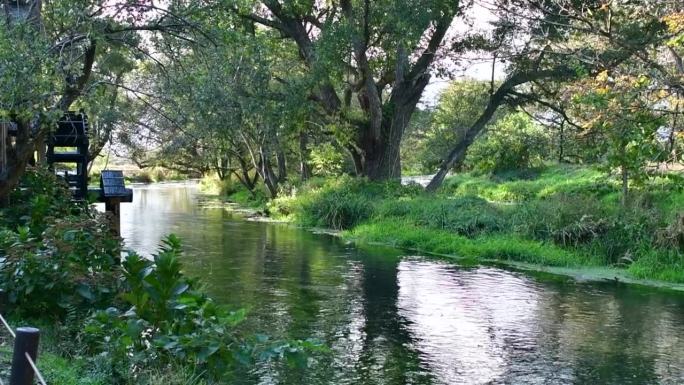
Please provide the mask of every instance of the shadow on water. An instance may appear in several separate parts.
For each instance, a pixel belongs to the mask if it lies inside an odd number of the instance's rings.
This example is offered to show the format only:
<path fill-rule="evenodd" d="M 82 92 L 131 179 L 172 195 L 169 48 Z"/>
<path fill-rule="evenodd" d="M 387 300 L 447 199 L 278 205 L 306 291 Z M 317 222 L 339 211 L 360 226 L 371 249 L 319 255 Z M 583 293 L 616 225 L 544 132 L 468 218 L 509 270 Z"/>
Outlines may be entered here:
<path fill-rule="evenodd" d="M 684 295 L 634 287 L 580 283 L 564 280 L 550 280 L 491 267 L 464 267 L 387 248 L 353 248 L 330 236 L 316 235 L 290 226 L 244 221 L 219 208 L 205 208 L 191 183 L 136 187 L 135 202 L 122 208 L 122 233 L 130 247 L 148 255 L 154 251 L 161 237 L 172 231 L 184 240 L 186 251 L 185 264 L 187 272 L 200 278 L 214 298 L 231 306 L 249 309 L 249 329 L 284 338 L 318 337 L 333 351 L 302 372 L 267 366 L 259 368 L 249 382 L 311 384 L 684 384 Z"/>

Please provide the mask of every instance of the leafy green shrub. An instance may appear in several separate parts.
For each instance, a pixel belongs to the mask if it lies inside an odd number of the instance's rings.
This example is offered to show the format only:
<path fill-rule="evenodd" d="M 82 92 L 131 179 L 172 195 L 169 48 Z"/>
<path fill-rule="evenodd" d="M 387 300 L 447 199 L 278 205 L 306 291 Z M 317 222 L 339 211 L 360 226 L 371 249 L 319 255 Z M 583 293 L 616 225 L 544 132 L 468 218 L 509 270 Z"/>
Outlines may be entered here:
<path fill-rule="evenodd" d="M 199 190 L 206 194 L 218 195 L 222 196 L 225 195 L 229 195 L 236 191 L 236 189 L 233 181 L 229 176 L 221 180 L 215 173 L 204 177 L 199 181 Z"/>
<path fill-rule="evenodd" d="M 0 230 L 0 290 L 5 292 L 11 305 L 21 314 L 31 316 L 47 316 L 61 318 L 75 308 L 83 311 L 110 302 L 115 294 L 117 282 L 115 273 L 117 260 L 120 254 L 120 240 L 112 236 L 105 218 L 101 215 L 89 212 L 81 205 L 72 202 L 68 190 L 50 172 L 32 168 L 24 177 L 20 187 L 12 193 L 13 205 L 3 212 Z"/>
<path fill-rule="evenodd" d="M 10 303 L 20 312 L 27 315 L 51 315 L 59 318 L 65 315 L 67 310 L 74 306 L 85 309 L 109 302 L 115 294 L 117 282 L 112 272 L 116 269 L 115 259 L 120 253 L 119 241 L 109 236 L 109 229 L 101 219 L 65 218 L 50 224 L 40 237 L 33 237 L 28 227 L 19 227 L 16 232 L 5 231 L 0 246 L 0 289 L 5 292 Z"/>
<path fill-rule="evenodd" d="M 263 358 L 283 357 L 296 363 L 306 362 L 303 352 L 319 349 L 320 345 L 313 341 L 298 341 L 278 343 L 268 346 L 268 338 L 261 335 L 247 340 L 241 336 L 237 327 L 245 318 L 244 310 L 230 311 L 214 302 L 198 289 L 198 283 L 182 274 L 180 260 L 181 248 L 180 239 L 171 234 L 164 241 L 152 261 L 131 252 L 123 262 L 124 287 L 120 296 L 124 303 L 119 308 L 113 307 L 95 313 L 86 324 L 83 337 L 94 353 L 106 353 L 112 356 L 113 370 L 133 373 L 143 369 L 172 363 L 183 366 L 194 366 L 210 378 L 228 380 L 236 368 L 252 362 L 258 355 Z M 120 365 L 127 362 L 126 368 Z"/>
<path fill-rule="evenodd" d="M 67 383 L 100 384 L 145 383 L 159 371 L 171 373 L 188 368 L 198 369 L 195 378 L 228 380 L 236 367 L 245 368 L 256 359 L 267 360 L 276 358 L 293 365 L 307 365 L 311 352 L 324 350 L 318 342 L 311 340 L 271 341 L 265 336 L 244 336 L 237 326 L 245 317 L 245 311 L 232 312 L 216 304 L 201 291 L 197 282 L 183 275 L 179 261 L 181 249 L 179 240 L 173 236 L 168 237 L 152 261 L 130 253 L 120 267 L 121 240 L 111 236 L 108 222 L 74 202 L 52 176 L 39 177 L 41 172 L 32 170 L 16 193 L 12 207 L 2 213 L 0 225 L 0 290 L 6 293 L 12 316 L 33 319 L 43 323 L 58 341 L 52 349 L 64 357 L 78 357 L 78 367 L 71 371 L 56 360 L 53 368 L 55 377 Z M 28 207 L 39 196 L 43 205 L 39 209 Z M 77 374 L 88 372 L 88 379 L 76 382 Z M 31 215 L 21 215 L 21 210 L 30 210 Z M 186 378 L 180 375 L 167 378 Z"/>
<path fill-rule="evenodd" d="M 86 206 L 72 204 L 70 193 L 65 182 L 46 169 L 40 168 L 28 168 L 19 185 L 10 195 L 11 204 L 0 213 L 0 226 L 11 229 L 15 229 L 19 226 L 28 226 L 34 236 L 39 236 L 53 218 L 60 218 L 85 214 Z"/>
<path fill-rule="evenodd" d="M 256 188 L 251 192 L 246 188 L 240 185 L 235 186 L 235 190 L 228 197 L 229 200 L 244 206 L 255 208 L 261 208 L 267 203 L 268 199 L 263 189 Z"/>
<path fill-rule="evenodd" d="M 526 169 L 541 166 L 548 152 L 550 139 L 543 129 L 523 113 L 513 113 L 505 116 L 495 123 L 485 134 L 471 146 L 466 161 L 466 167 L 482 173 L 498 172 L 516 169 Z"/>
<path fill-rule="evenodd" d="M 329 143 L 323 143 L 312 148 L 310 156 L 314 174 L 320 176 L 329 176 L 340 175 L 345 168 L 347 157 L 340 149 Z"/>
<path fill-rule="evenodd" d="M 125 311 L 113 307 L 95 314 L 85 328 L 86 341 L 98 352 L 107 352 L 119 360 L 130 362 L 131 370 L 152 365 L 156 360 L 174 358 L 207 366 L 215 370 L 226 370 L 240 360 L 239 354 L 249 354 L 246 343 L 238 338 L 234 327 L 244 319 L 244 312 L 229 312 L 217 305 L 196 289 L 196 283 L 182 274 L 179 259 L 180 241 L 172 235 L 165 239 L 163 245 L 152 261 L 131 253 L 123 262 L 124 289 L 121 297 L 129 310 Z"/>

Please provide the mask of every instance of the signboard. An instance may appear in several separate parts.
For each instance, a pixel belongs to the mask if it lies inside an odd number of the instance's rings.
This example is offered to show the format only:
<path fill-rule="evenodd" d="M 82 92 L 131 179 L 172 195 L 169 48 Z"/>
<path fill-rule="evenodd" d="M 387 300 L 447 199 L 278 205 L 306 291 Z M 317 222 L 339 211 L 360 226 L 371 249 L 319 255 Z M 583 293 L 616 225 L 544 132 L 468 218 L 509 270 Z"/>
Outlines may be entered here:
<path fill-rule="evenodd" d="M 128 195 L 129 193 L 125 187 L 125 183 L 122 171 L 118 170 L 103 170 L 101 173 L 101 178 L 100 185 L 101 183 L 102 194 L 104 198 L 117 197 L 123 197 Z"/>

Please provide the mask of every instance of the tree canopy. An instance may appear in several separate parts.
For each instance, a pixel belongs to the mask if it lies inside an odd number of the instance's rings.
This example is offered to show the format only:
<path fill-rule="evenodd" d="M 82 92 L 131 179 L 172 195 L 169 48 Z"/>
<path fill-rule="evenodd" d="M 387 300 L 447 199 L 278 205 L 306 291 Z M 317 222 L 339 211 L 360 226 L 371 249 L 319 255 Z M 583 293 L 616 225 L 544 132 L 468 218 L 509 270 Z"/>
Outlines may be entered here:
<path fill-rule="evenodd" d="M 622 168 L 627 178 L 639 179 L 646 164 L 654 157 L 675 154 L 682 94 L 684 37 L 681 6 L 671 2 L 577 0 L 411 1 L 231 1 L 173 2 L 158 6 L 151 2 L 71 1 L 32 7 L 33 1 L 19 2 L 19 7 L 3 5 L 7 17 L 1 28 L 0 59 L 5 70 L 0 75 L 2 118 L 20 128 L 10 147 L 7 174 L 0 193 L 5 196 L 35 152 L 39 154 L 54 119 L 69 109 L 82 108 L 94 118 L 91 154 L 95 156 L 109 143 L 141 166 L 159 165 L 198 175 L 216 173 L 221 179 L 234 178 L 252 191 L 262 185 L 273 198 L 290 176 L 306 179 L 315 173 L 331 174 L 312 165 L 312 161 L 374 180 L 396 179 L 402 175 L 402 158 L 426 173 L 436 173 L 427 189 L 438 189 L 447 173 L 461 168 L 470 148 L 501 115 L 522 112 L 549 130 L 560 160 L 604 162 L 608 168 Z M 433 79 L 452 79 L 461 69 L 479 61 L 488 63 L 492 75 L 453 83 L 442 95 L 436 108 L 420 104 Z"/>

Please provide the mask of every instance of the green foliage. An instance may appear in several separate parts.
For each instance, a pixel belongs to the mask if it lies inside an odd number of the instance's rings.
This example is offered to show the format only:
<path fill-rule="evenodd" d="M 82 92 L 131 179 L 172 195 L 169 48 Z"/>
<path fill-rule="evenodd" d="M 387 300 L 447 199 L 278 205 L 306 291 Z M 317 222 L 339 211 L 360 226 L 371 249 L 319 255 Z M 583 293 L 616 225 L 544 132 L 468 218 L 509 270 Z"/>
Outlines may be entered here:
<path fill-rule="evenodd" d="M 537 124 L 526 114 L 519 112 L 505 116 L 490 127 L 487 132 L 472 145 L 466 160 L 466 166 L 475 171 L 483 173 L 494 173 L 512 170 L 523 170 L 542 166 L 544 161 L 549 154 L 550 140 L 543 128 Z"/>
<path fill-rule="evenodd" d="M 153 260 L 145 259 L 133 253 L 128 255 L 123 262 L 123 275 L 125 287 L 120 295 L 127 311 L 111 308 L 96 313 L 87 324 L 85 328 L 86 341 L 94 347 L 94 353 L 106 352 L 111 355 L 113 362 L 129 362 L 131 371 L 174 360 L 183 363 L 198 365 L 213 376 L 228 373 L 239 363 L 248 361 L 251 353 L 249 344 L 238 337 L 235 327 L 244 319 L 245 311 L 231 312 L 217 305 L 197 289 L 197 283 L 185 277 L 181 272 L 180 255 L 180 242 L 175 236 L 171 235 L 166 238 Z"/>
<path fill-rule="evenodd" d="M 489 97 L 490 83 L 472 80 L 465 80 L 452 83 L 440 96 L 437 106 L 431 110 L 417 111 L 414 115 L 409 126 L 407 136 L 402 145 L 402 160 L 406 160 L 404 167 L 416 173 L 432 173 L 446 156 L 450 150 L 462 140 L 468 127 L 470 127 L 485 108 Z M 493 123 L 498 119 L 498 115 L 491 119 Z"/>
<path fill-rule="evenodd" d="M 12 25 L 6 22 L 0 25 L 0 68 L 4 69 L 0 73 L 0 120 L 15 120 L 28 121 L 41 113 L 49 115 L 47 109 L 52 101 L 52 91 L 62 86 L 62 82 L 57 73 L 57 63 L 50 61 L 54 58 L 50 53 L 49 47 L 50 42 L 29 23 L 16 23 Z"/>
<path fill-rule="evenodd" d="M 661 280 L 671 282 L 684 282 L 684 258 L 682 252 L 678 252 L 673 250 L 644 250 L 639 259 L 629 266 L 628 271 L 636 278 Z"/>
<path fill-rule="evenodd" d="M 4 231 L 4 238 L 0 244 L 0 274 L 2 278 L 0 289 L 7 293 L 9 302 L 27 315 L 51 315 L 59 318 L 65 315 L 68 308 L 74 306 L 84 309 L 108 303 L 115 293 L 117 283 L 112 273 L 115 268 L 115 259 L 120 251 L 120 243 L 109 235 L 109 229 L 101 220 L 91 219 L 68 218 L 57 220 L 46 229 L 40 238 L 32 237 L 28 228 L 18 228 L 16 232 Z"/>
<path fill-rule="evenodd" d="M 111 235 L 105 219 L 71 203 L 66 188 L 56 182 L 51 174 L 38 170 L 27 173 L 22 186 L 11 196 L 15 204 L 2 213 L 2 223 L 0 234 L 0 289 L 6 293 L 10 303 L 25 315 L 41 315 L 59 318 L 64 317 L 69 309 L 75 307 L 83 311 L 110 302 L 116 292 L 117 282 L 115 274 L 116 262 L 120 253 L 120 241 Z"/>
<path fill-rule="evenodd" d="M 222 196 L 229 195 L 237 191 L 234 181 L 229 177 L 223 179 L 219 178 L 216 174 L 212 174 L 203 177 L 199 183 L 199 188 L 203 193 L 213 195 L 218 195 Z"/>
<path fill-rule="evenodd" d="M 576 246 L 581 243 L 587 242 L 606 231 L 606 224 L 604 219 L 608 214 L 601 202 L 591 197 L 561 193 L 542 200 L 535 200 L 525 204 L 517 206 L 511 210 L 510 222 L 517 232 L 521 233 L 540 240 L 550 239 L 564 246 Z"/>
<path fill-rule="evenodd" d="M 348 237 L 362 241 L 379 242 L 424 251 L 470 258 L 501 259 L 557 266 L 605 265 L 629 267 L 627 272 L 681 282 L 680 276 L 670 272 L 675 271 L 681 257 L 682 217 L 672 213 L 684 213 L 681 179 L 671 177 L 654 179 L 645 190 L 636 192 L 628 207 L 619 203 L 620 187 L 599 170 L 570 166 L 549 166 L 541 171 L 508 173 L 491 176 L 461 174 L 449 178 L 437 195 L 425 195 L 420 187 L 399 185 L 395 183 L 373 183 L 347 177 L 330 180 L 315 179 L 303 186 L 292 195 L 279 198 L 270 204 L 272 214 L 296 221 L 304 226 L 324 226 L 335 229 L 343 229 Z"/>
<path fill-rule="evenodd" d="M 329 143 L 325 143 L 312 148 L 310 156 L 314 174 L 320 176 L 329 176 L 340 175 L 344 169 L 346 164 L 347 158 L 338 148 Z"/>
<path fill-rule="evenodd" d="M 97 312 L 87 321 L 84 331 L 84 338 L 94 354 L 107 354 L 112 364 L 112 370 L 122 377 L 128 373 L 171 364 L 186 367 L 193 366 L 202 377 L 227 380 L 240 368 L 259 360 L 281 358 L 294 365 L 305 365 L 309 352 L 322 350 L 321 344 L 313 340 L 302 341 L 270 342 L 267 336 L 259 335 L 246 339 L 239 333 L 238 325 L 244 321 L 246 314 L 244 310 L 230 311 L 214 302 L 199 290 L 197 281 L 185 277 L 179 260 L 181 252 L 180 239 L 170 234 L 164 241 L 152 260 L 143 258 L 134 253 L 129 254 L 123 262 L 123 275 L 125 286 L 119 295 L 123 302 L 118 308 L 113 307 Z"/>
<path fill-rule="evenodd" d="M 373 182 L 344 175 L 333 179 L 313 179 L 303 186 L 295 195 L 276 199 L 269 206 L 273 215 L 284 217 L 291 217 L 295 220 L 307 226 L 332 228 L 337 230 L 348 229 L 372 217 L 382 199 L 393 197 L 416 196 L 422 193 L 422 188 L 416 185 L 404 186 L 394 180 L 382 183 Z"/>
<path fill-rule="evenodd" d="M 279 360 L 289 365 L 307 365 L 313 352 L 326 352 L 325 348 L 316 340 L 271 341 L 264 335 L 247 336 L 238 328 L 246 315 L 245 310 L 231 311 L 215 303 L 203 293 L 198 282 L 185 276 L 182 271 L 180 239 L 172 235 L 166 237 L 152 261 L 130 252 L 120 266 L 117 260 L 121 254 L 121 239 L 112 237 L 107 222 L 71 201 L 64 188 L 38 169 L 27 174 L 20 189 L 13 194 L 14 204 L 0 215 L 0 289 L 7 297 L 10 314 L 16 317 L 30 317 L 43 326 L 52 341 L 45 371 L 61 383 L 85 385 L 96 384 L 152 383 L 156 373 L 165 372 L 164 378 L 180 383 L 183 378 L 198 384 L 202 380 L 229 380 L 238 373 L 248 373 L 249 365 L 262 360 Z M 79 357 L 68 368 L 61 357 Z M 42 205 L 34 208 L 37 197 Z M 31 215 L 20 215 L 24 209 Z"/>
<path fill-rule="evenodd" d="M 252 191 L 247 190 L 244 186 L 236 186 L 235 191 L 228 195 L 228 200 L 243 206 L 255 209 L 262 210 L 267 205 L 268 199 L 265 192 L 260 187 Z"/>
<path fill-rule="evenodd" d="M 70 203 L 70 194 L 65 183 L 48 170 L 40 168 L 29 168 L 21 181 L 20 188 L 14 189 L 10 196 L 11 205 L 1 211 L 0 222 L 4 227 L 13 228 L 20 226 L 30 227 L 33 236 L 39 236 L 45 229 L 48 222 L 53 219 L 79 215 L 83 214 L 85 208 Z"/>
<path fill-rule="evenodd" d="M 560 193 L 584 195 L 588 194 L 600 197 L 617 191 L 616 186 L 612 183 L 599 171 L 591 168 L 570 166 L 557 166 L 547 168 L 530 179 L 528 172 L 508 179 L 501 178 L 505 173 L 492 176 L 475 175 L 466 173 L 452 176 L 446 180 L 441 190 L 442 194 L 455 196 L 476 195 L 491 201 L 508 202 L 515 202 L 546 198 Z"/>
<path fill-rule="evenodd" d="M 389 219 L 393 217 L 404 218 L 416 226 L 434 229 L 446 230 L 463 236 L 472 237 L 484 233 L 496 232 L 504 226 L 498 209 L 482 198 L 467 196 L 453 199 L 434 199 L 427 197 L 418 197 L 411 199 L 389 200 L 383 200 L 376 213 L 377 218 Z"/>
<path fill-rule="evenodd" d="M 347 238 L 363 242 L 377 242 L 420 251 L 452 256 L 457 258 L 495 260 L 507 260 L 532 263 L 553 266 L 577 266 L 589 263 L 589 259 L 582 254 L 562 249 L 556 246 L 511 235 L 485 235 L 472 239 L 460 236 L 444 230 L 434 229 L 417 226 L 396 220 L 378 220 L 361 225 L 346 233 Z"/>
<path fill-rule="evenodd" d="M 348 177 L 341 177 L 331 181 L 319 189 L 312 190 L 309 196 L 300 202 L 301 207 L 298 211 L 303 215 L 300 219 L 309 226 L 321 226 L 336 229 L 345 229 L 350 228 L 371 216 L 374 209 L 370 195 L 362 189 L 364 182 Z"/>
<path fill-rule="evenodd" d="M 82 359 L 71 359 L 69 360 L 54 354 L 49 353 L 40 355 L 39 367 L 44 377 L 52 383 L 63 385 L 106 385 L 110 383 L 110 373 L 94 370 L 89 370 L 87 363 Z"/>

